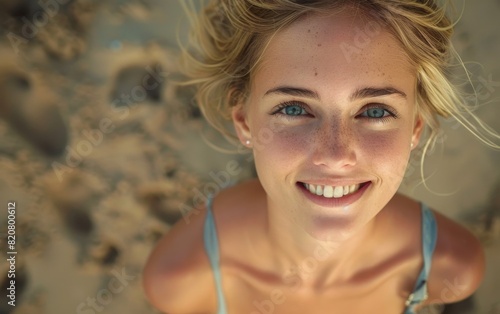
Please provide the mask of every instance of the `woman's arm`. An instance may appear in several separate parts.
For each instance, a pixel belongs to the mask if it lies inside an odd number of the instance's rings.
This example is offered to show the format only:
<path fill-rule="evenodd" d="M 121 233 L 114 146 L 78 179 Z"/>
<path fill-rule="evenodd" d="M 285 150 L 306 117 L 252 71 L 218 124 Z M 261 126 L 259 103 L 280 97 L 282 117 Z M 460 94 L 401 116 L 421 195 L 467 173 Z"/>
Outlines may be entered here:
<path fill-rule="evenodd" d="M 474 293 L 480 285 L 483 279 L 485 271 L 485 254 L 481 244 L 477 238 L 469 231 L 461 225 L 442 215 L 434 211 L 436 217 L 438 228 L 438 236 L 435 253 L 433 259 L 428 285 L 428 289 L 429 297 L 424 304 L 434 304 L 453 303 L 465 299 Z"/>
<path fill-rule="evenodd" d="M 206 211 L 202 209 L 188 224 L 182 219 L 173 226 L 157 244 L 147 261 L 143 273 L 143 287 L 147 298 L 154 307 L 165 313 L 186 314 L 207 313 L 207 306 L 211 305 L 210 299 L 213 288 L 209 289 L 209 284 L 213 284 L 212 274 L 208 265 L 208 260 L 203 250 L 203 223 Z"/>

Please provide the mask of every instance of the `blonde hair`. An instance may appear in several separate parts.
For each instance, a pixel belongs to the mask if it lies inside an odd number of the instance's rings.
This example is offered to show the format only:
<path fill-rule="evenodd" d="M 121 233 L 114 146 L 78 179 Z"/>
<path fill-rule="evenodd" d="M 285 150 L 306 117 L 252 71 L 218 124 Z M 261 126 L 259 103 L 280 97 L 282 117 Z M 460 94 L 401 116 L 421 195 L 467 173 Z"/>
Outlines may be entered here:
<path fill-rule="evenodd" d="M 447 5 L 439 6 L 432 0 L 294 0 L 211 0 L 198 15 L 190 14 L 193 26 L 189 49 L 183 48 L 182 69 L 188 79 L 184 84 L 197 86 L 196 100 L 207 121 L 230 140 L 236 138 L 227 126 L 230 116 L 231 107 L 244 100 L 249 91 L 252 75 L 266 46 L 274 34 L 306 14 L 315 13 L 327 13 L 346 6 L 354 6 L 385 26 L 400 43 L 415 67 L 417 73 L 416 100 L 417 110 L 430 130 L 424 147 L 421 162 L 422 166 L 428 149 L 432 149 L 439 132 L 439 117 L 453 117 L 485 144 L 496 149 L 500 148 L 493 140 L 500 138 L 498 134 L 487 126 L 476 117 L 462 95 L 449 79 L 453 60 L 464 66 L 451 43 L 454 24 L 446 15 Z M 192 6 L 186 5 L 188 10 L 194 10 Z"/>

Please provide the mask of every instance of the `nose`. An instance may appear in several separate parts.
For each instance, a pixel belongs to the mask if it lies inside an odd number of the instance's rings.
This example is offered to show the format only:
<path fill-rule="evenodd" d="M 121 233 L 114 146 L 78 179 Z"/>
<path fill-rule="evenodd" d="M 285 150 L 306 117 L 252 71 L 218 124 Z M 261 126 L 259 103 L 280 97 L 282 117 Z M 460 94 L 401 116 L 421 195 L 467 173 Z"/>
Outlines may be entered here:
<path fill-rule="evenodd" d="M 312 140 L 313 143 L 311 152 L 312 156 L 312 160 L 315 165 L 335 170 L 344 169 L 354 166 L 357 161 L 357 156 L 356 152 L 357 148 L 357 144 L 356 137 L 352 129 L 345 125 L 338 123 L 324 123 L 324 125 L 317 129 Z"/>

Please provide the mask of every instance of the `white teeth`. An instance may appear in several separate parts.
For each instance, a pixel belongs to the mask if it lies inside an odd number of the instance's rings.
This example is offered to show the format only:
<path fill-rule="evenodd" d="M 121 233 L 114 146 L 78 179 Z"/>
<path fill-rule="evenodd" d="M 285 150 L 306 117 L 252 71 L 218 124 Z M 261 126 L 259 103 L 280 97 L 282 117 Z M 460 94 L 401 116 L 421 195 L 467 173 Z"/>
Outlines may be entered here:
<path fill-rule="evenodd" d="M 316 192 L 315 190 L 316 195 L 321 196 L 323 195 L 323 186 L 319 185 L 316 188 Z"/>
<path fill-rule="evenodd" d="M 356 185 L 350 185 L 349 188 L 349 193 L 353 193 L 355 191 L 356 187 Z"/>
<path fill-rule="evenodd" d="M 332 198 L 334 194 L 334 190 L 332 186 L 325 186 L 323 193 L 323 196 L 327 198 Z"/>
<path fill-rule="evenodd" d="M 317 194 L 315 193 L 316 189 L 315 186 L 313 184 L 309 184 L 309 191 L 314 194 Z"/>
<path fill-rule="evenodd" d="M 355 192 L 359 189 L 360 185 L 358 184 L 346 186 L 331 186 L 325 185 L 327 186 L 308 184 L 309 183 L 304 183 L 305 188 L 309 190 L 313 194 L 327 198 L 339 198 L 344 196 Z"/>
<path fill-rule="evenodd" d="M 343 187 L 341 186 L 336 186 L 334 189 L 334 196 L 335 198 L 339 198 L 343 196 Z"/>

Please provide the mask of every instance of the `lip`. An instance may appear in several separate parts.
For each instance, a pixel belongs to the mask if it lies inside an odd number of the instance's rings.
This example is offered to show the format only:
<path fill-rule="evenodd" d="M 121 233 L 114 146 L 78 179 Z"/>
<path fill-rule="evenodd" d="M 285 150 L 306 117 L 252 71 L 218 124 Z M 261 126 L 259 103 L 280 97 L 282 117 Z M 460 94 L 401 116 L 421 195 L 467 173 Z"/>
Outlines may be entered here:
<path fill-rule="evenodd" d="M 304 186 L 302 182 L 297 182 L 296 185 L 299 189 L 309 200 L 318 205 L 324 207 L 343 207 L 351 205 L 359 199 L 371 185 L 371 181 L 366 181 L 368 182 L 363 182 L 361 187 L 355 192 L 351 194 L 346 195 L 340 198 L 326 198 L 322 196 L 315 195 L 309 192 Z"/>

